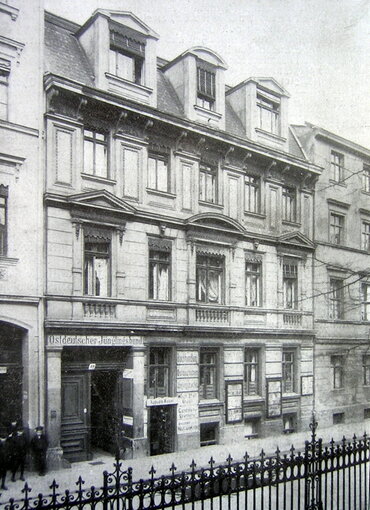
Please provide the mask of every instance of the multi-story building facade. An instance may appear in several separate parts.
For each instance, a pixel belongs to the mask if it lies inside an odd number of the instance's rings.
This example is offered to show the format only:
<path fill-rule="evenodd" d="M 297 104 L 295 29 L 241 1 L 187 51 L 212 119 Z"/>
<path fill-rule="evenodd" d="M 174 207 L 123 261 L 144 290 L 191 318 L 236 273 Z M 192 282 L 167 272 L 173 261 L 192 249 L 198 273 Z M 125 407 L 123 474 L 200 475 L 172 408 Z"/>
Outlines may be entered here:
<path fill-rule="evenodd" d="M 168 63 L 156 55 L 157 34 L 131 13 L 98 9 L 82 27 L 48 13 L 45 18 L 46 172 L 45 196 L 46 254 L 46 319 L 47 425 L 52 453 L 73 460 L 89 458 L 94 448 L 114 449 L 118 437 L 130 445 L 133 457 L 298 430 L 307 426 L 313 406 L 313 313 L 312 305 L 313 235 L 313 187 L 321 168 L 309 162 L 288 125 L 288 93 L 271 78 L 251 78 L 234 87 L 225 87 L 226 62 L 210 49 L 195 46 Z"/>
<path fill-rule="evenodd" d="M 370 315 L 369 309 L 370 283 L 370 150 L 309 123 L 302 126 L 294 126 L 294 130 L 300 140 L 308 158 L 324 169 L 316 185 L 315 202 L 315 241 L 316 247 L 314 267 L 315 324 L 316 336 L 315 361 L 315 407 L 322 426 L 344 422 L 359 421 L 370 417 L 370 356 L 369 345 L 370 331 L 369 327 Z"/>
<path fill-rule="evenodd" d="M 0 428 L 6 428 L 10 421 L 17 420 L 27 426 L 33 427 L 44 422 L 44 348 L 42 306 L 43 282 L 42 247 L 43 225 L 42 199 L 43 195 L 43 168 L 41 135 L 43 102 L 42 68 L 43 34 L 39 31 L 44 19 L 40 1 L 26 2 L 9 0 L 0 2 L 0 229 Z"/>

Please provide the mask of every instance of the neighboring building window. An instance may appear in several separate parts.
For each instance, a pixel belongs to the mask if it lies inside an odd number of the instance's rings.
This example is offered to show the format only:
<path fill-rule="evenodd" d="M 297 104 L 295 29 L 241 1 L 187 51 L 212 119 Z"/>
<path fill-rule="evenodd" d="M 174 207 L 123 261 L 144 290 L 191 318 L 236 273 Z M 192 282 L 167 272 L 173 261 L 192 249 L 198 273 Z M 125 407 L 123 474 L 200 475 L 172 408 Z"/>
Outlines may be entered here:
<path fill-rule="evenodd" d="M 262 264 L 259 262 L 254 262 L 246 261 L 246 287 L 245 291 L 246 299 L 246 306 L 252 306 L 254 307 L 261 306 L 261 278 Z"/>
<path fill-rule="evenodd" d="M 282 389 L 283 393 L 291 393 L 295 391 L 295 350 L 283 350 L 282 357 Z"/>
<path fill-rule="evenodd" d="M 364 164 L 363 167 L 363 190 L 367 192 L 370 192 L 370 165 L 366 164 Z"/>
<path fill-rule="evenodd" d="M 338 245 L 343 244 L 344 240 L 344 216 L 342 215 L 331 212 L 330 215 L 330 243 Z"/>
<path fill-rule="evenodd" d="M 170 349 L 163 347 L 154 347 L 149 349 L 149 372 L 148 395 L 151 398 L 169 396 L 170 366 Z"/>
<path fill-rule="evenodd" d="M 218 443 L 218 423 L 201 423 L 200 426 L 200 447 L 214 445 Z"/>
<path fill-rule="evenodd" d="M 245 211 L 255 213 L 260 213 L 260 178 L 246 175 L 244 179 L 245 185 Z"/>
<path fill-rule="evenodd" d="M 7 220 L 8 214 L 8 187 L 0 185 L 0 256 L 7 256 L 7 230 L 8 218 Z"/>
<path fill-rule="evenodd" d="M 197 65 L 197 105 L 203 108 L 210 110 L 214 110 L 215 101 L 216 97 L 216 91 L 215 80 L 216 76 L 214 71 L 201 65 Z"/>
<path fill-rule="evenodd" d="M 341 279 L 332 278 L 330 281 L 330 293 L 329 297 L 330 303 L 330 319 L 343 319 L 344 292 L 343 285 L 343 280 Z"/>
<path fill-rule="evenodd" d="M 361 309 L 362 320 L 366 321 L 370 321 L 370 283 L 362 283 L 361 286 L 361 301 L 362 311 Z"/>
<path fill-rule="evenodd" d="M 338 389 L 343 388 L 344 384 L 344 357 L 341 355 L 332 355 L 331 358 L 332 373 L 333 387 L 334 389 Z"/>
<path fill-rule="evenodd" d="M 289 309 L 298 309 L 298 267 L 296 261 L 285 259 L 283 265 L 283 288 L 284 308 Z"/>
<path fill-rule="evenodd" d="M 217 397 L 217 364 L 218 360 L 217 351 L 213 350 L 205 349 L 200 349 L 199 382 L 199 393 L 200 399 L 213 399 Z"/>
<path fill-rule="evenodd" d="M 286 434 L 290 434 L 295 432 L 296 428 L 296 415 L 294 414 L 284 414 L 283 417 L 283 433 Z"/>
<path fill-rule="evenodd" d="M 363 384 L 366 386 L 370 386 L 370 355 L 364 355 L 363 358 Z"/>
<path fill-rule="evenodd" d="M 110 243 L 107 239 L 101 238 L 98 236 L 85 236 L 84 245 L 84 294 L 88 295 L 105 297 L 110 295 Z"/>
<path fill-rule="evenodd" d="M 368 251 L 366 252 L 370 252 L 370 223 L 366 222 L 362 222 L 362 249 Z"/>
<path fill-rule="evenodd" d="M 207 165 L 201 163 L 199 173 L 199 200 L 206 202 L 213 203 L 217 203 L 217 168 Z"/>
<path fill-rule="evenodd" d="M 259 128 L 265 131 L 275 134 L 279 134 L 279 125 L 280 107 L 280 103 L 278 99 L 269 98 L 261 94 L 257 94 L 257 104 L 259 119 Z"/>
<path fill-rule="evenodd" d="M 259 395 L 259 353 L 258 349 L 246 349 L 244 353 L 244 394 L 248 396 L 255 395 Z"/>
<path fill-rule="evenodd" d="M 169 190 L 169 173 L 168 156 L 154 153 L 149 153 L 148 158 L 148 188 L 159 191 L 168 192 Z"/>
<path fill-rule="evenodd" d="M 9 119 L 8 118 L 8 89 L 9 71 L 0 68 L 0 119 L 5 120 Z"/>
<path fill-rule="evenodd" d="M 282 196 L 283 216 L 283 220 L 291 222 L 295 222 L 297 217 L 296 212 L 296 189 L 292 187 L 286 187 L 286 186 L 282 188 Z"/>
<path fill-rule="evenodd" d="M 343 176 L 344 170 L 344 158 L 343 154 L 338 153 L 334 151 L 331 151 L 331 178 L 333 181 L 340 182 L 343 180 L 344 174 Z"/>
<path fill-rule="evenodd" d="M 108 145 L 107 136 L 105 133 L 91 130 L 84 129 L 84 173 L 100 177 L 108 178 Z"/>
<path fill-rule="evenodd" d="M 334 413 L 333 416 L 333 425 L 340 424 L 344 423 L 345 414 L 342 412 L 338 413 Z"/>
<path fill-rule="evenodd" d="M 220 304 L 223 302 L 223 284 L 224 262 L 223 257 L 197 254 L 196 261 L 196 274 L 197 296 L 197 301 L 205 303 Z"/>
<path fill-rule="evenodd" d="M 160 249 L 153 247 L 149 249 L 149 299 L 164 300 L 166 301 L 170 299 L 170 278 L 171 270 L 170 272 L 171 255 L 169 249 Z"/>

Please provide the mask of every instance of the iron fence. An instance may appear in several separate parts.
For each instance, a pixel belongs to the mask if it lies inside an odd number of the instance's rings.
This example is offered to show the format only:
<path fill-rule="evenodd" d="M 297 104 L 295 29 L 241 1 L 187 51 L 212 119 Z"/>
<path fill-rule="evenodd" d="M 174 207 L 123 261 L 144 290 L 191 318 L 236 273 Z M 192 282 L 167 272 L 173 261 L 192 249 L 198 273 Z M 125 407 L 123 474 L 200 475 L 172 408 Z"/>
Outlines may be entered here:
<path fill-rule="evenodd" d="M 51 492 L 47 495 L 40 494 L 36 497 L 31 497 L 31 489 L 26 483 L 23 490 L 23 499 L 10 499 L 4 510 L 43 510 L 66 509 L 121 510 L 164 509 L 237 510 L 241 509 L 250 510 L 370 510 L 369 460 L 370 438 L 365 434 L 361 437 L 354 436 L 350 441 L 345 438 L 337 442 L 333 440 L 326 444 L 316 437 L 317 422 L 313 420 L 311 426 L 311 437 L 302 450 L 297 450 L 293 447 L 287 452 L 283 453 L 278 450 L 270 457 L 262 451 L 259 457 L 251 459 L 246 452 L 242 461 L 236 462 L 229 456 L 225 463 L 217 465 L 211 457 L 207 467 L 198 468 L 193 460 L 188 471 L 178 472 L 173 463 L 168 475 L 156 476 L 155 468 L 151 468 L 148 479 L 135 480 L 132 468 L 123 471 L 121 462 L 116 458 L 113 473 L 103 472 L 103 486 L 85 489 L 83 479 L 79 478 L 76 491 L 58 492 L 58 484 L 54 481 L 50 487 Z"/>

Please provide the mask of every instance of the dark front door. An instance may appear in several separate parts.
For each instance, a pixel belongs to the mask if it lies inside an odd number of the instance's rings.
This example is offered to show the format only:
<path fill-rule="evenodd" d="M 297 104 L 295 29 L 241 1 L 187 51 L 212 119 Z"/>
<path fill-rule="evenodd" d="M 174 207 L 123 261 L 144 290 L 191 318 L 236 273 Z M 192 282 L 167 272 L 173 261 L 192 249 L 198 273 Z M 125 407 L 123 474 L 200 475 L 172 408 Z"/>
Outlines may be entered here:
<path fill-rule="evenodd" d="M 174 451 L 174 445 L 175 429 L 176 425 L 175 420 L 175 414 L 176 406 L 172 405 L 167 405 L 163 406 L 152 406 L 149 413 L 150 417 L 150 455 L 157 455 L 166 453 L 170 453 Z"/>

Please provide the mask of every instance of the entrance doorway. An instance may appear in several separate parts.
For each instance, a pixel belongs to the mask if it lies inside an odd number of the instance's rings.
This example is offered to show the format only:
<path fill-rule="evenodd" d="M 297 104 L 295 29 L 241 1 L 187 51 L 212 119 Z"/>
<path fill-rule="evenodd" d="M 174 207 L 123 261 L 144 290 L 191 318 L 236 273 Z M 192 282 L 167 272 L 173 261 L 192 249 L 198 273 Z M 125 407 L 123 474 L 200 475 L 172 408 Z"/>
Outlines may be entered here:
<path fill-rule="evenodd" d="M 153 406 L 149 408 L 149 433 L 150 455 L 156 455 L 168 453 L 172 453 L 174 450 L 174 443 L 176 423 L 175 417 L 176 405 L 166 405 L 164 406 Z"/>

